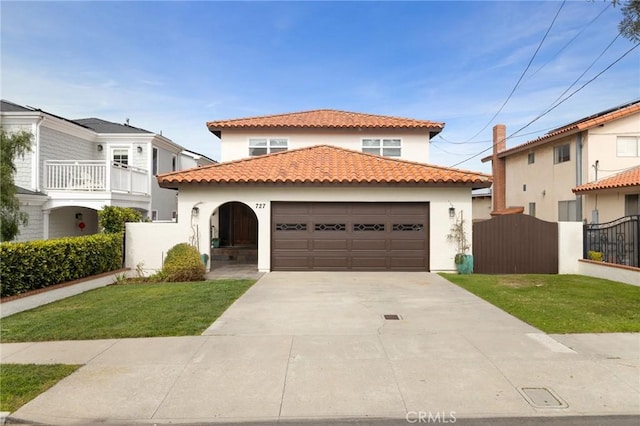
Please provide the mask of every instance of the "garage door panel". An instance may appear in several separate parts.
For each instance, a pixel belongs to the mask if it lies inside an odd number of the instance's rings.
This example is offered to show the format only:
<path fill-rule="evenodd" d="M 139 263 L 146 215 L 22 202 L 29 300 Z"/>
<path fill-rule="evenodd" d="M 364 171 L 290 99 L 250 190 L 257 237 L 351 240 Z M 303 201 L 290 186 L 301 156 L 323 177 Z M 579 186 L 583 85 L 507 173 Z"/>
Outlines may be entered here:
<path fill-rule="evenodd" d="M 425 269 L 425 259 L 421 258 L 411 257 L 391 257 L 390 260 L 392 268 L 401 269 L 412 269 L 424 271 Z"/>
<path fill-rule="evenodd" d="M 352 268 L 362 270 L 373 270 L 371 269 L 386 270 L 387 268 L 387 257 L 353 257 L 352 260 Z"/>
<path fill-rule="evenodd" d="M 428 270 L 428 235 L 429 203 L 318 203 L 272 202 L 272 270 Z"/>
<path fill-rule="evenodd" d="M 345 239 L 341 240 L 335 239 L 331 239 L 323 240 L 315 239 L 317 240 L 312 240 L 311 244 L 312 250 L 316 251 L 331 250 L 337 250 L 344 251 L 348 249 L 348 241 Z"/>
<path fill-rule="evenodd" d="M 418 251 L 423 252 L 426 248 L 426 241 L 423 239 L 410 240 L 407 239 L 403 240 L 390 240 L 390 249 L 394 251 Z"/>
<path fill-rule="evenodd" d="M 331 256 L 325 256 L 319 255 L 312 258 L 313 269 L 338 269 L 343 270 L 348 268 L 349 266 L 348 258 L 333 255 Z"/>
<path fill-rule="evenodd" d="M 352 244 L 351 249 L 355 251 L 370 250 L 386 250 L 387 246 L 387 240 L 383 239 L 364 239 L 360 240 L 352 240 Z"/>
<path fill-rule="evenodd" d="M 301 240 L 303 239 L 282 239 L 274 241 L 273 249 L 278 250 L 308 250 L 310 241 L 307 239 Z"/>
<path fill-rule="evenodd" d="M 273 261 L 272 268 L 275 270 L 279 269 L 282 270 L 308 270 L 311 266 L 311 260 L 307 257 L 285 256 L 279 256 Z"/>

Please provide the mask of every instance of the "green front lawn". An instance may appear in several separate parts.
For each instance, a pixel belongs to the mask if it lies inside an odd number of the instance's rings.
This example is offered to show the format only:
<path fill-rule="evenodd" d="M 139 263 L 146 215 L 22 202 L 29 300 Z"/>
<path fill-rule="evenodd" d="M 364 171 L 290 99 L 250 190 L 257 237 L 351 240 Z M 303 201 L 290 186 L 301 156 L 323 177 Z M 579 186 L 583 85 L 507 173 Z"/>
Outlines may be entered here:
<path fill-rule="evenodd" d="M 47 365 L 23 364 L 2 364 L 0 367 L 0 411 L 4 411 L 13 412 L 43 392 L 50 388 L 62 379 L 75 371 L 80 366 L 74 365 L 63 365 L 59 364 Z"/>
<path fill-rule="evenodd" d="M 61 340 L 79 340 L 119 338 L 196 335 L 201 333 L 225 311 L 232 303 L 254 284 L 255 280 L 218 280 L 204 282 L 114 285 L 91 291 L 28 311 L 19 313 L 2 319 L 0 341 L 4 343 Z"/>
<path fill-rule="evenodd" d="M 591 277 L 575 275 L 487 275 L 473 274 L 469 275 L 447 274 L 440 275 L 520 319 L 547 333 L 594 333 L 617 332 L 640 332 L 640 287 L 620 283 Z"/>

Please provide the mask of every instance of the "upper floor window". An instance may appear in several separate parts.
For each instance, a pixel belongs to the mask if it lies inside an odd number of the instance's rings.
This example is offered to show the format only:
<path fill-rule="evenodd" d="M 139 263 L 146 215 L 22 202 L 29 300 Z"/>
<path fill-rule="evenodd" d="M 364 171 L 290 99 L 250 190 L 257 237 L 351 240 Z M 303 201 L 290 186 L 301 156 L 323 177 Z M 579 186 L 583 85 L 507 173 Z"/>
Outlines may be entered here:
<path fill-rule="evenodd" d="M 616 153 L 618 157 L 636 157 L 640 156 L 640 137 L 636 136 L 618 136 L 616 146 Z"/>
<path fill-rule="evenodd" d="M 362 139 L 362 152 L 385 156 L 388 157 L 401 157 L 401 139 Z"/>
<path fill-rule="evenodd" d="M 570 144 L 565 144 L 563 145 L 555 146 L 554 149 L 554 164 L 556 164 L 570 161 Z"/>
<path fill-rule="evenodd" d="M 176 171 L 177 169 L 177 157 L 174 153 L 172 156 L 172 171 Z"/>
<path fill-rule="evenodd" d="M 128 165 L 129 152 L 128 149 L 113 149 L 112 155 L 112 159 L 114 163 L 118 163 L 122 165 Z"/>
<path fill-rule="evenodd" d="M 249 140 L 249 156 L 256 156 L 285 151 L 288 149 L 288 140 L 285 138 L 253 138 Z"/>
<path fill-rule="evenodd" d="M 535 152 L 534 154 L 533 152 L 528 154 L 528 164 L 534 164 L 535 162 Z"/>

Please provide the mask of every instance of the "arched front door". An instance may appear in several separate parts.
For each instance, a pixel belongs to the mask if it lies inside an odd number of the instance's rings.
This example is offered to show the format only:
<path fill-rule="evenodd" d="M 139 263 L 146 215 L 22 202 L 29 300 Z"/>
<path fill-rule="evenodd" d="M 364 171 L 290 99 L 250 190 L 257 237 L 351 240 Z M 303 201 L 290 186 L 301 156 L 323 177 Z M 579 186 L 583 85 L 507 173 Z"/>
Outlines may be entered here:
<path fill-rule="evenodd" d="M 219 209 L 219 215 L 220 243 L 221 247 L 246 246 L 256 247 L 258 239 L 258 228 L 257 217 L 250 207 L 240 202 L 231 202 L 222 205 Z"/>

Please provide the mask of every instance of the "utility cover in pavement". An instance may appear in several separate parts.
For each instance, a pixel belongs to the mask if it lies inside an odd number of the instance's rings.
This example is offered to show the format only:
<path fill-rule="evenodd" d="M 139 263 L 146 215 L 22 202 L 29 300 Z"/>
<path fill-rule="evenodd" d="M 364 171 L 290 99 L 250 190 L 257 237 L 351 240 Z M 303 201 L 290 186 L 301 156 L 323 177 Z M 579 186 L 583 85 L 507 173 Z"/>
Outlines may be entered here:
<path fill-rule="evenodd" d="M 399 320 L 401 319 L 399 315 L 397 314 L 385 314 L 384 317 L 385 320 Z"/>
<path fill-rule="evenodd" d="M 520 388 L 522 394 L 530 405 L 537 408 L 567 408 L 568 406 L 561 398 L 555 395 L 547 388 L 538 388 L 530 387 L 528 388 Z"/>

